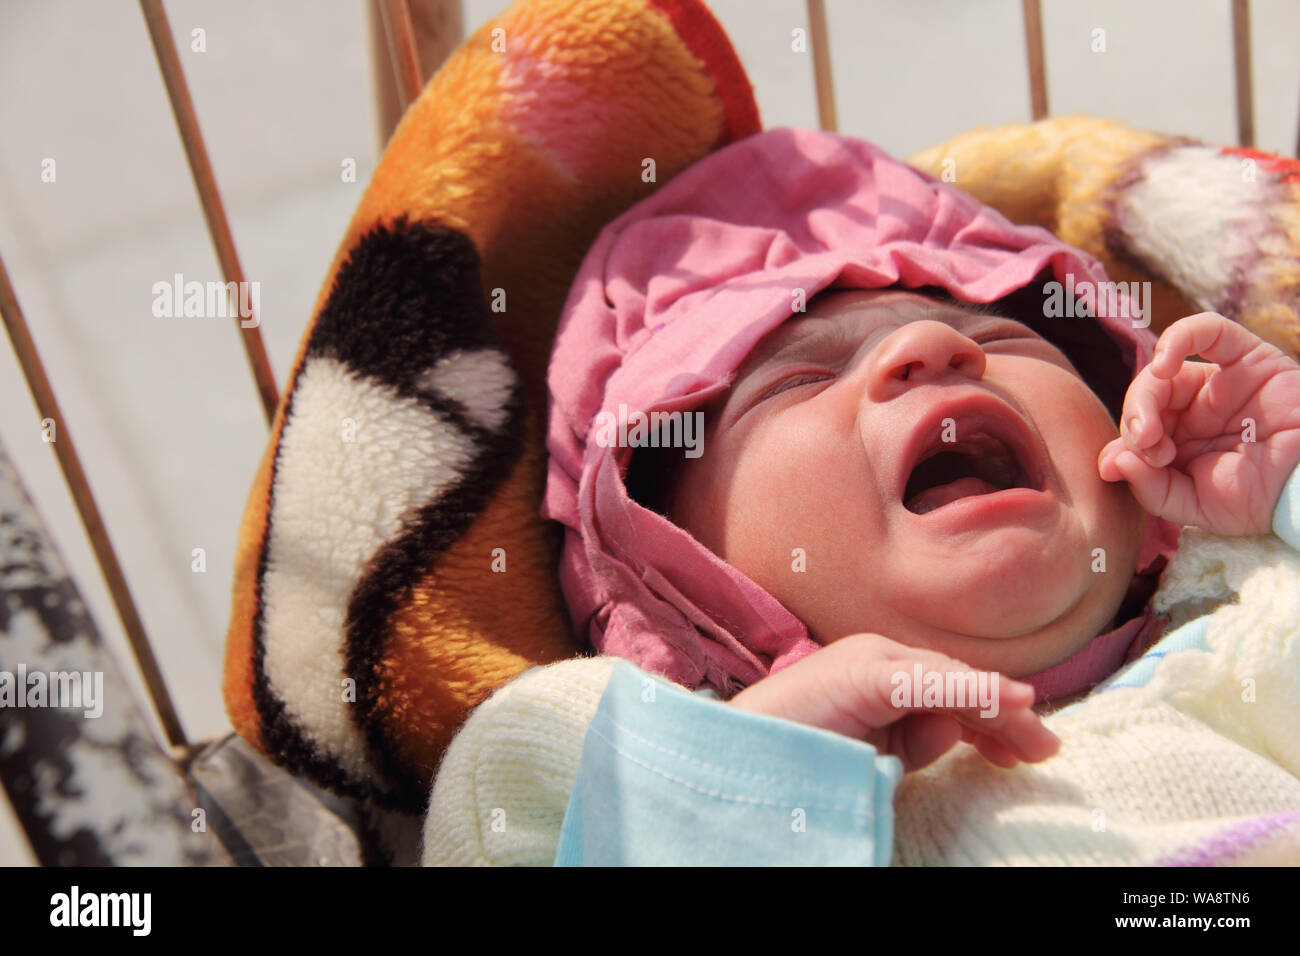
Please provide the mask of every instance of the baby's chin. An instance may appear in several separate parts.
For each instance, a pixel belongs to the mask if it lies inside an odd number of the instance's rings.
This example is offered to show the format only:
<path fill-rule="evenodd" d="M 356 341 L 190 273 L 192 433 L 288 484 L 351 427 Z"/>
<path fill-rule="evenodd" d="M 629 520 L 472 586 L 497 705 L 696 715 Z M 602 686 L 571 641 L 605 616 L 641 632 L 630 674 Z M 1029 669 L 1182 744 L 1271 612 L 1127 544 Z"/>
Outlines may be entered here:
<path fill-rule="evenodd" d="M 909 601 L 905 593 L 896 592 L 903 601 L 894 601 L 895 630 L 901 634 L 911 630 L 914 639 L 898 639 L 944 652 L 976 667 L 997 669 L 1014 677 L 1036 673 L 1065 659 L 1107 628 L 1122 601 L 1128 578 L 1117 587 L 1117 579 L 1092 572 L 1090 563 L 1065 549 L 1040 552 L 1035 559 L 1014 569 L 991 569 L 991 564 L 962 563 L 936 568 L 928 584 L 913 592 Z"/>
<path fill-rule="evenodd" d="M 973 667 L 997 669 L 1013 677 L 1029 676 L 1063 661 L 1110 628 L 1133 578 L 1146 520 L 1133 498 L 1114 485 L 1093 489 L 1076 484 L 1074 502 L 1087 501 L 1084 512 L 1055 499 L 1019 513 L 993 514 L 986 520 L 896 526 L 891 543 L 895 558 L 879 565 L 875 594 L 887 608 L 878 606 L 874 617 L 894 632 L 881 632 L 905 643 L 928 647 L 961 659 Z"/>
<path fill-rule="evenodd" d="M 1099 623 L 1083 623 L 1065 615 L 1027 632 L 1013 633 L 996 629 L 947 629 L 923 618 L 896 622 L 888 631 L 888 636 L 906 645 L 937 651 L 978 670 L 994 670 L 1018 679 L 1042 672 L 1071 657 L 1105 629 L 1105 624 L 1115 616 L 1113 611 Z"/>
<path fill-rule="evenodd" d="M 1037 630 L 1072 610 L 1098 582 L 1090 567 L 1091 551 L 1081 529 L 1060 526 L 1052 528 L 1002 528 L 967 541 L 951 543 L 948 554 L 922 553 L 911 567 L 906 559 L 896 568 L 909 583 L 901 589 L 911 593 L 914 603 L 932 608 L 931 615 L 945 627 L 974 634 L 1016 636 Z"/>

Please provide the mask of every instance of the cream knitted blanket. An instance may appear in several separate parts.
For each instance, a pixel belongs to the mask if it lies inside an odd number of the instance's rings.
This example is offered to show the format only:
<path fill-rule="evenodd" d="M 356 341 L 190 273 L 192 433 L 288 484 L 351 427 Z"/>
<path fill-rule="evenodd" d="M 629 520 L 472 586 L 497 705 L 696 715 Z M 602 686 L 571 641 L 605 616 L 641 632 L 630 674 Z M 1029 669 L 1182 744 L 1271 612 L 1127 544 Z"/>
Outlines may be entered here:
<path fill-rule="evenodd" d="M 1157 611 L 1170 613 L 1176 626 L 1209 603 L 1219 605 L 1193 626 L 1204 625 L 1207 650 L 1154 647 L 1142 670 L 1150 672 L 1145 683 L 1098 688 L 1086 698 L 1047 717 L 1045 723 L 1063 740 L 1060 752 L 1049 761 L 1002 771 L 963 745 L 924 770 L 905 777 L 896 794 L 895 864 L 920 864 L 1231 864 L 1300 863 L 1300 560 L 1300 556 L 1275 537 L 1222 538 L 1188 528 L 1154 599 Z"/>
<path fill-rule="evenodd" d="M 1194 617 L 1204 639 L 1177 651 L 1160 644 L 1130 673 L 1045 719 L 1063 743 L 1058 755 L 1042 763 L 1002 771 L 963 743 L 929 768 L 905 777 L 895 796 L 895 865 L 1229 865 L 1300 864 L 1300 556 L 1275 537 L 1221 538 L 1188 528 L 1155 596 L 1156 608 L 1179 624 Z M 615 659 L 586 657 L 528 671 L 483 703 L 452 744 L 438 773 L 426 822 L 423 857 L 426 864 L 551 865 L 588 725 L 595 713 Z"/>

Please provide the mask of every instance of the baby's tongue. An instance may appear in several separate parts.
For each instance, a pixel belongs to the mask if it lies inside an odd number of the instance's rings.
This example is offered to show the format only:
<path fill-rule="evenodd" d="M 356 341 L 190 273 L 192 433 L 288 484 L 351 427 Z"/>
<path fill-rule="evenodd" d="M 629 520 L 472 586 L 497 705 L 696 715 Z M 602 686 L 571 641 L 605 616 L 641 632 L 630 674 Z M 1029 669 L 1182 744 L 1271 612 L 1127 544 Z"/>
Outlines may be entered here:
<path fill-rule="evenodd" d="M 948 483 L 929 488 L 917 494 L 909 501 L 905 503 L 909 510 L 918 514 L 924 514 L 960 498 L 997 492 L 999 488 L 978 477 L 964 477 Z"/>

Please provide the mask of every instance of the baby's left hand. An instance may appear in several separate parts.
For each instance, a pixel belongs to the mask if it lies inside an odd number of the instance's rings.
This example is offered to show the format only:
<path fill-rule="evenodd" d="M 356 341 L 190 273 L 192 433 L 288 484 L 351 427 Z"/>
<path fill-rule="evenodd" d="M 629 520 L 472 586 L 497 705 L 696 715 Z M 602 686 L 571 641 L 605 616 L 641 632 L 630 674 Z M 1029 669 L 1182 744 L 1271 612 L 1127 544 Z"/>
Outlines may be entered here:
<path fill-rule="evenodd" d="M 1132 382 L 1125 397 L 1120 436 L 1103 447 L 1098 459 L 1100 477 L 1107 481 L 1126 480 L 1139 504 L 1150 513 L 1179 524 L 1191 524 L 1220 535 L 1268 534 L 1281 490 L 1300 460 L 1300 365 L 1244 327 L 1214 312 L 1188 316 L 1169 326 L 1159 338 L 1153 360 Z M 1201 355 L 1207 362 L 1184 361 L 1190 355 Z"/>

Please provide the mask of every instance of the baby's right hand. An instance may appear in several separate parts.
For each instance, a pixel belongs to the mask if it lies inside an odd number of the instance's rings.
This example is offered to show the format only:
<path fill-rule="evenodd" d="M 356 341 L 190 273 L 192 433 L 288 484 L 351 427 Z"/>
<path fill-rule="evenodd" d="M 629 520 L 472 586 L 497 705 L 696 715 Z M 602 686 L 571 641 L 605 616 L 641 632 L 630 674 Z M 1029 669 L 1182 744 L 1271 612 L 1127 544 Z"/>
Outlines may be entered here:
<path fill-rule="evenodd" d="M 900 644 L 877 634 L 851 634 L 826 646 L 789 667 L 750 686 L 729 700 L 731 706 L 799 722 L 865 741 L 882 754 L 898 756 L 907 772 L 918 769 L 936 760 L 962 739 L 974 745 L 987 760 L 1003 768 L 1014 767 L 1018 761 L 1039 762 L 1057 753 L 1060 742 L 1033 710 L 1034 692 L 1031 686 L 989 671 L 986 678 L 996 694 L 997 715 L 983 717 L 979 701 L 967 701 L 968 706 L 923 707 L 918 700 L 904 701 L 901 707 L 892 703 L 905 673 L 910 681 L 917 663 L 926 671 L 981 673 L 941 653 Z"/>

